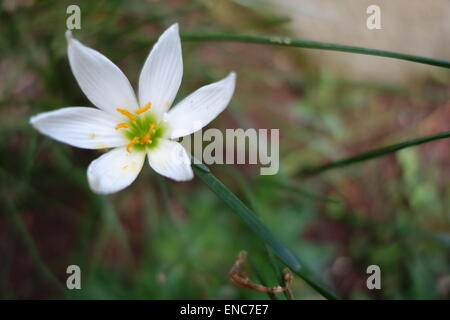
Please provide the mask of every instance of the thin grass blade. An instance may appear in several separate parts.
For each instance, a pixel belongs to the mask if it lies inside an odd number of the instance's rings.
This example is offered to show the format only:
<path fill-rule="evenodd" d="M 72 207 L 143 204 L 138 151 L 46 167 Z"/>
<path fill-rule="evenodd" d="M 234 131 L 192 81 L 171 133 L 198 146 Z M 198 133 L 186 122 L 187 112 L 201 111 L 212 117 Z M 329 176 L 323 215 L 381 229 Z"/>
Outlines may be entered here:
<path fill-rule="evenodd" d="M 276 238 L 272 233 L 256 216 L 248 207 L 217 178 L 209 171 L 205 170 L 204 165 L 195 164 L 199 161 L 195 160 L 193 162 L 194 170 L 197 176 L 223 201 L 239 216 L 239 218 L 269 246 L 285 265 L 289 267 L 292 271 L 298 275 L 313 288 L 327 299 L 337 299 L 337 297 L 326 289 L 318 281 L 311 279 L 311 272 L 302 264 L 298 260 L 289 249 Z"/>
<path fill-rule="evenodd" d="M 417 138 L 377 149 L 363 153 L 347 158 L 316 167 L 311 167 L 303 169 L 300 173 L 305 176 L 310 175 L 318 174 L 328 170 L 348 166 L 360 162 L 372 159 L 392 153 L 393 153 L 402 149 L 410 147 L 429 142 L 435 140 L 442 139 L 450 137 L 450 131 L 447 131 L 435 134 Z"/>
<path fill-rule="evenodd" d="M 314 49 L 336 51 L 384 57 L 414 62 L 446 68 L 450 68 L 450 61 L 408 54 L 389 51 L 331 43 L 306 40 L 293 39 L 289 37 L 279 36 L 230 34 L 226 33 L 208 34 L 198 34 L 190 33 L 181 35 L 183 41 L 226 41 L 252 43 L 272 45 L 276 45 Z"/>

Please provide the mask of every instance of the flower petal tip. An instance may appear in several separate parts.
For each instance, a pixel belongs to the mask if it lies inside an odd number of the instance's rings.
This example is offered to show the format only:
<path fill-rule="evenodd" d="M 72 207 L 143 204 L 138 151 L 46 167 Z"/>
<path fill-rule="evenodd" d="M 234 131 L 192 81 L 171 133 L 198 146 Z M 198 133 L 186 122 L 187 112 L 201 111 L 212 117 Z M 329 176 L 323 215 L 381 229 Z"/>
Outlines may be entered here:
<path fill-rule="evenodd" d="M 70 42 L 73 38 L 72 33 L 70 30 L 67 30 L 65 33 L 66 39 L 69 44 Z"/>
<path fill-rule="evenodd" d="M 179 24 L 177 23 L 172 24 L 169 28 L 169 30 L 173 30 L 177 32 L 178 34 L 179 30 Z"/>
<path fill-rule="evenodd" d="M 37 115 L 31 116 L 29 119 L 29 124 L 36 128 L 36 124 L 40 117 L 40 116 L 38 113 Z"/>
<path fill-rule="evenodd" d="M 186 173 L 186 176 L 174 177 L 169 177 L 168 179 L 178 182 L 188 182 L 193 180 L 194 176 L 192 171 L 191 169 L 189 173 Z"/>

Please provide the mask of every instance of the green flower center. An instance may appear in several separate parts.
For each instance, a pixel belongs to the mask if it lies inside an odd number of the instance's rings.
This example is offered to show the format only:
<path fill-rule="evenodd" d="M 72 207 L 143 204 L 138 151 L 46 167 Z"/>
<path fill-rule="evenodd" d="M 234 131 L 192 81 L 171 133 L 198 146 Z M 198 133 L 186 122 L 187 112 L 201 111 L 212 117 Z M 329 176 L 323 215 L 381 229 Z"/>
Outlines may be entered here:
<path fill-rule="evenodd" d="M 145 151 L 157 147 L 158 142 L 165 132 L 166 126 L 163 122 L 159 122 L 159 119 L 152 112 L 146 112 L 142 114 L 136 111 L 136 115 L 122 109 L 117 110 L 128 117 L 128 122 L 120 123 L 116 126 L 116 129 L 121 131 L 130 142 L 128 144 L 126 148 L 128 152 L 134 151 Z"/>

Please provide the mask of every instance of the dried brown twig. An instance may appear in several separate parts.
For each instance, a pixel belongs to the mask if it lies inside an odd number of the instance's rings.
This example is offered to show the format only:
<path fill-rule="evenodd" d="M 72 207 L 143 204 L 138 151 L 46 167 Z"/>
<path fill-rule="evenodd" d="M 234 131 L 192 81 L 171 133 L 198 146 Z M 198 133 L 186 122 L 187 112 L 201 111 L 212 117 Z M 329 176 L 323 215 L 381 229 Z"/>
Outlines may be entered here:
<path fill-rule="evenodd" d="M 287 291 L 289 298 L 292 298 L 291 283 L 292 285 L 292 275 L 288 268 L 284 268 L 283 272 L 284 286 L 280 286 L 268 287 L 252 282 L 248 276 L 245 271 L 244 265 L 246 260 L 247 255 L 246 251 L 242 250 L 239 253 L 234 264 L 230 270 L 229 275 L 231 282 L 237 286 L 265 293 L 269 293 L 273 294 Z"/>

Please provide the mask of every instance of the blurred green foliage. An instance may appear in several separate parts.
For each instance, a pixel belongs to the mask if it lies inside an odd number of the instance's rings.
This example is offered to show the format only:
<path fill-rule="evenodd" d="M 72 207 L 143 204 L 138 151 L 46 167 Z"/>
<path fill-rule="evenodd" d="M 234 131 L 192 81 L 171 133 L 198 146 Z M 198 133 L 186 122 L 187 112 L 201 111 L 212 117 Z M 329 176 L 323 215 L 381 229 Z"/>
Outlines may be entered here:
<path fill-rule="evenodd" d="M 326 71 L 326 66 L 310 66 L 297 49 L 229 43 L 183 42 L 184 78 L 177 100 L 193 90 L 234 70 L 238 73 L 237 90 L 230 106 L 212 125 L 222 129 L 236 127 L 281 128 L 281 172 L 276 176 L 259 176 L 256 166 L 216 166 L 211 169 L 258 214 L 259 218 L 323 280 L 328 283 L 344 298 L 385 299 L 449 298 L 450 194 L 448 175 L 450 164 L 448 140 L 437 141 L 368 162 L 305 179 L 298 174 L 304 166 L 322 163 L 407 138 L 449 129 L 448 79 L 429 79 L 414 89 L 371 82 L 353 82 Z M 65 37 L 66 8 L 74 1 L 3 1 L 0 13 L 0 211 L 0 298 L 170 299 L 266 299 L 269 295 L 233 286 L 227 274 L 240 250 L 248 250 L 250 260 L 248 272 L 253 281 L 271 286 L 278 285 L 280 262 L 270 258 L 266 247 L 200 181 L 179 184 L 163 179 L 146 167 L 134 185 L 117 195 L 106 197 L 94 195 L 87 186 L 85 170 L 99 152 L 72 148 L 39 135 L 28 123 L 30 115 L 71 105 L 90 105 L 78 87 L 67 63 Z M 238 33 L 265 33 L 289 35 L 289 19 L 241 1 L 115 1 L 81 1 L 82 30 L 73 32 L 80 40 L 103 53 L 120 66 L 134 84 L 154 39 L 170 24 L 179 21 L 181 32 L 228 31 Z M 56 281 L 65 286 L 67 265 L 78 264 L 82 271 L 82 291 L 62 290 Z M 366 287 L 366 267 L 372 264 L 380 265 L 382 272 L 382 290 L 369 291 Z M 293 286 L 294 298 L 321 298 L 296 276 Z"/>

